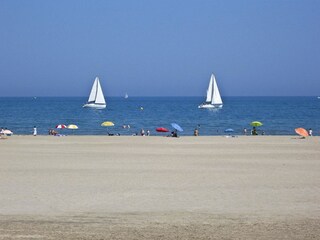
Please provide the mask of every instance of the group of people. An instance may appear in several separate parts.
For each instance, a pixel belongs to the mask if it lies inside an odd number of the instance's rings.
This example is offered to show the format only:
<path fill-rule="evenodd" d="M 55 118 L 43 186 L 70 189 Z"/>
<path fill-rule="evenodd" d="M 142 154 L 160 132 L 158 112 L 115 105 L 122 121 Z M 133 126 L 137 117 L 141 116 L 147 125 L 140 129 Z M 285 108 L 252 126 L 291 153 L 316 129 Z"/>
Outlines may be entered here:
<path fill-rule="evenodd" d="M 143 128 L 140 130 L 140 134 L 136 133 L 133 135 L 150 136 L 150 130 L 145 131 Z M 198 125 L 194 130 L 193 135 L 195 136 L 199 136 L 199 131 L 200 125 Z M 53 129 L 49 129 L 48 134 L 56 136 L 59 133 Z M 251 131 L 251 135 L 258 135 L 258 131 L 257 131 L 256 127 L 253 127 Z M 173 130 L 170 135 L 167 135 L 173 137 L 178 137 L 177 130 Z M 0 135 L 4 135 L 4 132 L 9 129 L 2 127 L 0 131 Z M 37 128 L 38 127 L 34 126 L 33 131 L 33 136 L 36 136 L 37 134 Z M 310 127 L 308 130 L 308 132 L 309 136 L 313 136 L 313 131 Z M 243 134 L 246 135 L 248 134 L 248 131 L 245 127 L 243 130 Z M 130 125 L 123 125 L 123 128 L 127 128 L 130 129 Z M 265 133 L 262 129 L 261 134 L 261 135 L 265 135 Z M 107 133 L 109 134 L 107 135 L 115 135 L 113 134 Z M 119 132 L 117 135 L 120 136 Z"/>
<path fill-rule="evenodd" d="M 251 131 L 251 135 L 258 135 L 258 131 L 257 131 L 256 127 L 253 127 Z M 248 132 L 246 128 L 243 129 L 243 134 L 246 135 L 247 135 Z M 261 134 L 261 135 L 265 135 L 265 133 L 262 129 Z"/>
<path fill-rule="evenodd" d="M 59 133 L 53 129 L 49 129 L 49 130 L 48 134 L 51 135 L 55 136 Z"/>
<path fill-rule="evenodd" d="M 145 131 L 143 128 L 140 130 L 140 135 L 143 136 L 150 136 L 150 130 Z"/>
<path fill-rule="evenodd" d="M 4 134 L 6 130 L 7 131 L 9 129 L 1 127 L 0 134 Z"/>
<path fill-rule="evenodd" d="M 8 136 L 6 135 L 10 135 L 13 133 L 11 131 L 6 128 L 1 127 L 0 134 L 0 138 L 2 139 L 4 139 Z"/>

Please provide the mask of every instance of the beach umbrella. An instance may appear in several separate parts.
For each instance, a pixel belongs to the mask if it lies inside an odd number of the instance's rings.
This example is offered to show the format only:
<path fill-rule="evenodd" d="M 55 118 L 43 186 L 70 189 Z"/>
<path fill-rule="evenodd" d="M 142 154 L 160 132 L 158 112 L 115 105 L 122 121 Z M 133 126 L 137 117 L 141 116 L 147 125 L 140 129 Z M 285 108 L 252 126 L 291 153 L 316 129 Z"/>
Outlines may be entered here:
<path fill-rule="evenodd" d="M 183 130 L 177 123 L 171 123 L 171 126 L 176 130 L 180 132 L 184 131 Z"/>
<path fill-rule="evenodd" d="M 63 124 L 60 124 L 55 127 L 55 128 L 59 129 L 63 129 L 67 128 L 67 126 Z"/>
<path fill-rule="evenodd" d="M 3 134 L 7 135 L 11 135 L 14 133 L 10 130 L 6 129 L 7 130 L 3 130 L 2 133 Z"/>
<path fill-rule="evenodd" d="M 230 128 L 226 129 L 225 128 L 224 132 L 229 133 L 234 132 L 234 130 Z"/>
<path fill-rule="evenodd" d="M 66 127 L 69 129 L 73 129 L 72 130 L 78 129 L 78 126 L 74 124 L 70 124 Z"/>
<path fill-rule="evenodd" d="M 107 127 L 114 126 L 114 123 L 110 121 L 106 121 L 102 123 L 101 126 Z"/>
<path fill-rule="evenodd" d="M 308 131 L 306 129 L 302 128 L 296 128 L 295 131 L 297 134 L 303 137 L 305 137 L 309 136 Z"/>
<path fill-rule="evenodd" d="M 73 135 L 74 134 L 74 130 L 78 129 L 78 126 L 74 124 L 70 124 L 67 126 L 67 130 L 68 129 L 72 130 Z"/>
<path fill-rule="evenodd" d="M 163 127 L 156 128 L 156 131 L 159 132 L 169 132 L 169 130 L 168 129 Z"/>
<path fill-rule="evenodd" d="M 250 123 L 251 126 L 258 127 L 264 125 L 260 122 L 258 121 L 254 121 Z"/>
<path fill-rule="evenodd" d="M 110 127 L 114 126 L 114 123 L 110 121 L 106 121 L 102 123 L 101 126 L 106 127 Z M 114 135 L 112 134 L 108 132 L 107 131 L 108 135 Z"/>

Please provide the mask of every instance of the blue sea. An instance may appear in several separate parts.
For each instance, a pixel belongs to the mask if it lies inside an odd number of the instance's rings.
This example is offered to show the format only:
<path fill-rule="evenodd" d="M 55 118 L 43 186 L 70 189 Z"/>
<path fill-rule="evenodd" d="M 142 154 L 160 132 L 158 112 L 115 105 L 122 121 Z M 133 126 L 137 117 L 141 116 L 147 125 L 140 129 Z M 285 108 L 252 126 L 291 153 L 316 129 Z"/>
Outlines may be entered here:
<path fill-rule="evenodd" d="M 172 130 L 171 123 L 176 122 L 185 130 L 179 135 L 193 135 L 194 130 L 198 125 L 200 135 L 223 135 L 225 129 L 232 128 L 235 134 L 241 134 L 244 128 L 251 129 L 250 122 L 255 121 L 260 121 L 264 124 L 259 128 L 259 132 L 264 131 L 266 135 L 290 135 L 295 134 L 294 129 L 298 127 L 312 128 L 314 135 L 320 135 L 320 100 L 316 97 L 223 97 L 224 105 L 222 109 L 214 110 L 198 109 L 197 106 L 203 101 L 203 97 L 130 97 L 126 99 L 122 97 L 107 97 L 107 108 L 103 110 L 98 110 L 82 108 L 87 99 L 86 97 L 0 97 L 0 127 L 7 128 L 18 134 L 28 135 L 33 133 L 33 126 L 37 126 L 38 134 L 45 135 L 58 124 L 75 124 L 80 128 L 76 130 L 57 130 L 63 135 L 105 135 L 109 133 L 124 135 L 133 135 L 142 129 L 151 131 L 151 135 L 165 135 L 165 133 L 157 133 L 154 128 L 163 127 Z M 102 127 L 101 123 L 105 121 L 111 121 L 116 125 L 112 127 Z M 129 124 L 131 129 L 122 127 Z"/>

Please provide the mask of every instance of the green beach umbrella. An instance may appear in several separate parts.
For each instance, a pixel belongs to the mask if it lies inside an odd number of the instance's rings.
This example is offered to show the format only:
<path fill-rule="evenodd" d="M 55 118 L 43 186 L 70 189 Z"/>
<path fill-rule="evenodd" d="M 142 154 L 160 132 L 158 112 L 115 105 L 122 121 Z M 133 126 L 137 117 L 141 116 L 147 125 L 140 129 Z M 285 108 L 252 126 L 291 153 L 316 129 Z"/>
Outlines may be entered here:
<path fill-rule="evenodd" d="M 250 123 L 251 126 L 258 127 L 264 125 L 260 122 L 258 121 L 254 121 Z"/>

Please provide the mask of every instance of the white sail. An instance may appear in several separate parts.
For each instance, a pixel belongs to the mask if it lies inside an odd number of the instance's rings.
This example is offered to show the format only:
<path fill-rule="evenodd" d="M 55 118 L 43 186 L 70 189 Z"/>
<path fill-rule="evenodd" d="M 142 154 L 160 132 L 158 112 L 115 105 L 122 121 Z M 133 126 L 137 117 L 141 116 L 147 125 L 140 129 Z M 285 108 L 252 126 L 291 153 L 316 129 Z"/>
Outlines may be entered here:
<path fill-rule="evenodd" d="M 221 105 L 222 104 L 222 100 L 220 94 L 217 84 L 216 80 L 213 74 L 212 73 L 213 79 L 213 95 L 212 99 L 211 104 L 217 105 Z"/>
<path fill-rule="evenodd" d="M 88 101 L 83 107 L 90 108 L 102 109 L 106 107 L 106 102 L 103 93 L 100 83 L 99 79 L 100 78 L 96 77 L 92 87 Z"/>
<path fill-rule="evenodd" d="M 88 104 L 90 102 L 95 102 L 97 89 L 97 86 L 99 79 L 100 78 L 96 77 L 91 90 L 88 100 Z"/>
<path fill-rule="evenodd" d="M 210 102 L 212 101 L 213 87 L 212 82 L 213 84 L 213 79 L 214 77 L 212 73 L 210 80 L 207 91 L 206 102 Z"/>
<path fill-rule="evenodd" d="M 95 102 L 97 104 L 106 104 L 102 89 L 98 78 L 97 85 L 97 90 Z"/>
<path fill-rule="evenodd" d="M 128 98 L 128 94 L 126 93 L 124 97 L 126 100 Z"/>

